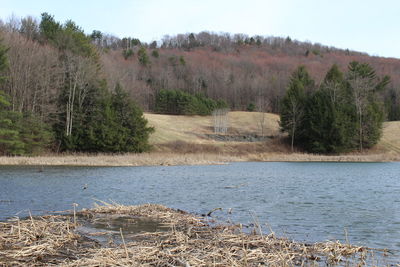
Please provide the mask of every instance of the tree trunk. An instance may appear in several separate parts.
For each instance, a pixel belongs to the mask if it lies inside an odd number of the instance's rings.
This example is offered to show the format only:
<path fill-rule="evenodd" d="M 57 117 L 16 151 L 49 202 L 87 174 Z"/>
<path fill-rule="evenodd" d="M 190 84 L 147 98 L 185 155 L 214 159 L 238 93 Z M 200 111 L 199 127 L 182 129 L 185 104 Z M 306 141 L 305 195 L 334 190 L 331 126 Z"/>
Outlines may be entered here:
<path fill-rule="evenodd" d="M 292 129 L 291 144 L 291 151 L 294 152 L 294 141 L 295 129 L 295 125 L 293 125 Z"/>

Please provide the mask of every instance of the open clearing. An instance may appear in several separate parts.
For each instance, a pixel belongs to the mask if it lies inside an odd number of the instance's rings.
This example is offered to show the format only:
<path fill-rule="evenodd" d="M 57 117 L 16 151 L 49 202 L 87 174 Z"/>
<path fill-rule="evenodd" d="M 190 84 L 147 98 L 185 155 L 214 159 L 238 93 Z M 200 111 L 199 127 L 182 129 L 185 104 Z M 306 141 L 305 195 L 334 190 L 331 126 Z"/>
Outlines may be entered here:
<path fill-rule="evenodd" d="M 154 114 L 146 113 L 145 116 L 148 120 L 150 125 L 155 127 L 155 133 L 151 136 L 150 141 L 154 145 L 177 141 L 197 143 L 198 144 L 214 144 L 218 142 L 208 138 L 204 135 L 213 133 L 213 116 L 190 116 Z M 279 135 L 279 115 L 269 113 L 251 112 L 237 112 L 228 112 L 228 134 L 235 135 L 244 135 L 253 134 L 262 135 L 262 125 L 264 125 L 264 132 L 266 136 L 275 136 Z M 262 123 L 264 117 L 264 123 Z"/>
<path fill-rule="evenodd" d="M 234 146 L 239 142 L 226 142 L 216 141 L 206 136 L 213 133 L 213 116 L 190 116 L 154 114 L 146 113 L 145 116 L 148 120 L 150 125 L 155 127 L 155 132 L 150 139 L 151 144 L 157 146 L 175 142 L 184 142 L 194 144 L 204 144 L 220 146 L 223 144 L 227 146 Z M 235 111 L 228 114 L 228 135 L 239 135 L 243 136 L 251 134 L 263 135 L 280 139 L 284 136 L 279 130 L 279 115 L 270 113 L 250 112 Z M 383 135 L 380 141 L 376 147 L 367 152 L 368 154 L 383 153 L 393 155 L 400 154 L 400 120 L 393 122 L 385 122 L 383 128 Z M 268 146 L 264 146 L 265 152 L 289 152 L 287 147 L 281 142 L 274 142 L 268 150 Z"/>

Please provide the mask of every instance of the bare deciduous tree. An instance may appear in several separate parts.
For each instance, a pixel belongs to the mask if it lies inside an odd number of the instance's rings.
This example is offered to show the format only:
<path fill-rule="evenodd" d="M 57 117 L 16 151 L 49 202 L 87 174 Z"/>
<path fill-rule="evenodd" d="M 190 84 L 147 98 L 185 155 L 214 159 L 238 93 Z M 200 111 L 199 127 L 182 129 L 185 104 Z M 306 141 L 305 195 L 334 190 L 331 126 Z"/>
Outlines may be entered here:
<path fill-rule="evenodd" d="M 222 134 L 226 134 L 228 130 L 229 123 L 228 118 L 228 114 L 229 110 L 227 109 L 217 109 L 212 112 L 213 117 L 214 133 Z"/>
<path fill-rule="evenodd" d="M 81 111 L 86 98 L 88 94 L 89 86 L 90 85 L 95 83 L 98 71 L 97 64 L 90 59 L 81 56 L 66 52 L 64 56 L 65 59 L 63 67 L 64 69 L 64 82 L 67 86 L 66 94 L 65 99 L 66 99 L 65 108 L 66 117 L 65 126 L 65 132 L 66 136 L 72 135 L 74 117 L 76 112 L 75 107 L 77 107 L 79 112 Z"/>

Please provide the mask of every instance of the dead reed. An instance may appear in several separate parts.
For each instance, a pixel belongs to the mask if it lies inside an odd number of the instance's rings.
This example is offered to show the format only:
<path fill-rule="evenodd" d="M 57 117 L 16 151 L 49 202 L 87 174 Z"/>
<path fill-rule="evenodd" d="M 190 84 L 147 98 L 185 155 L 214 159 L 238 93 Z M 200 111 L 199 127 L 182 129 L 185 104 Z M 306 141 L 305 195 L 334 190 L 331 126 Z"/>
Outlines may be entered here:
<path fill-rule="evenodd" d="M 70 155 L 55 155 L 31 157 L 0 157 L 0 165 L 16 165 L 21 166 L 25 165 L 38 166 L 149 166 L 190 165 L 205 165 L 222 164 L 231 162 L 252 161 L 283 161 L 292 162 L 305 161 L 330 162 L 334 161 L 341 162 L 377 162 L 400 161 L 400 154 L 394 152 L 380 153 L 376 153 L 333 155 L 322 155 L 302 153 L 288 153 L 277 150 L 270 151 L 271 148 L 265 149 L 265 144 L 254 144 L 226 145 L 214 150 L 210 149 L 201 145 L 191 145 L 185 144 L 180 152 L 164 151 L 139 154 L 95 155 L 78 154 Z"/>
<path fill-rule="evenodd" d="M 276 237 L 273 233 L 268 235 L 243 233 L 240 225 L 211 225 L 203 218 L 178 210 L 171 209 L 163 206 L 150 204 L 137 206 L 126 206 L 105 204 L 90 210 L 84 210 L 77 215 L 84 217 L 92 218 L 100 214 L 108 215 L 118 214 L 126 216 L 151 218 L 169 225 L 171 230 L 163 232 L 145 232 L 137 234 L 133 238 L 125 239 L 120 229 L 120 234 L 123 241 L 120 245 L 109 245 L 100 247 L 97 242 L 77 232 L 69 216 L 47 216 L 0 223 L 0 265 L 9 266 L 39 266 L 53 264 L 63 266 L 263 266 L 337 266 L 363 266 L 367 261 L 372 249 L 338 242 L 326 242 L 311 244 L 300 243 L 288 239 Z"/>

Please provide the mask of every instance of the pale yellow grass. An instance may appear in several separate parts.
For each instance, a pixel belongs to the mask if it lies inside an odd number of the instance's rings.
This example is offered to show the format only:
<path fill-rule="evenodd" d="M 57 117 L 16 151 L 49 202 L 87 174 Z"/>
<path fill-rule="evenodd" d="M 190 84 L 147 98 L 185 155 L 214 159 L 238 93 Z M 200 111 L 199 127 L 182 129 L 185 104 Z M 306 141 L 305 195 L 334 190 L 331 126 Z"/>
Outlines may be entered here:
<path fill-rule="evenodd" d="M 400 154 L 392 151 L 384 153 L 370 153 L 356 154 L 334 155 L 323 155 L 303 153 L 270 153 L 250 154 L 246 156 L 248 161 L 254 161 L 277 162 L 385 162 L 400 161 Z"/>
<path fill-rule="evenodd" d="M 388 122 L 384 123 L 383 130 L 383 135 L 378 145 L 378 147 L 382 147 L 387 151 L 395 152 L 400 153 L 400 121 L 396 121 L 392 122 Z"/>
<path fill-rule="evenodd" d="M 219 142 L 217 142 L 204 136 L 204 135 L 213 133 L 213 116 L 191 116 L 154 114 L 146 113 L 145 116 L 151 126 L 155 126 L 155 132 L 150 138 L 150 144 L 163 144 L 176 141 L 180 141 L 199 144 L 214 144 Z M 243 112 L 238 111 L 234 112 L 229 112 L 228 115 L 229 127 L 228 134 L 238 134 L 243 135 L 251 133 L 255 133 L 261 136 L 261 126 L 264 125 L 264 134 L 268 136 L 276 136 L 279 132 L 279 116 L 275 114 L 254 112 Z M 264 115 L 264 123 L 262 123 L 263 119 Z"/>
<path fill-rule="evenodd" d="M 243 158 L 226 155 L 210 154 L 205 153 L 197 154 L 185 154 L 163 153 L 154 153 L 131 154 L 113 155 L 86 155 L 82 154 L 70 155 L 56 155 L 32 157 L 0 157 L 0 165 L 20 165 L 43 166 L 126 166 L 152 166 L 161 165 L 165 166 L 174 165 L 198 165 L 221 164 L 234 161 L 243 161 L 247 159 Z"/>

